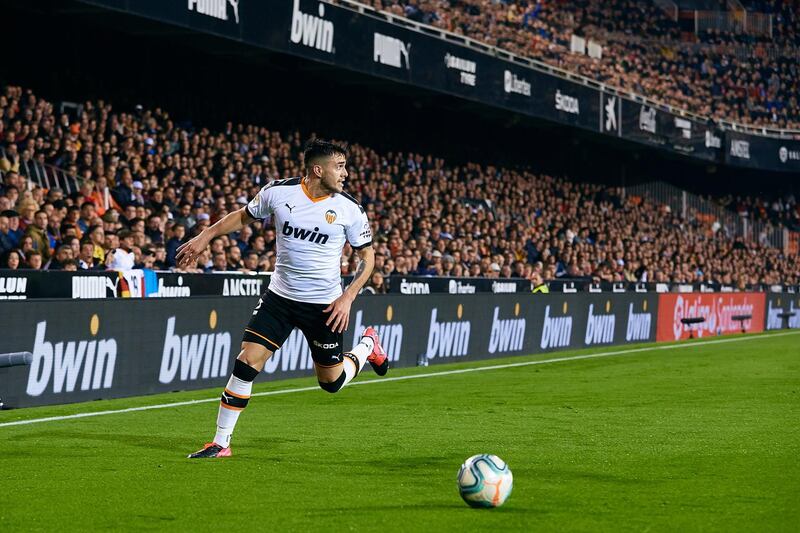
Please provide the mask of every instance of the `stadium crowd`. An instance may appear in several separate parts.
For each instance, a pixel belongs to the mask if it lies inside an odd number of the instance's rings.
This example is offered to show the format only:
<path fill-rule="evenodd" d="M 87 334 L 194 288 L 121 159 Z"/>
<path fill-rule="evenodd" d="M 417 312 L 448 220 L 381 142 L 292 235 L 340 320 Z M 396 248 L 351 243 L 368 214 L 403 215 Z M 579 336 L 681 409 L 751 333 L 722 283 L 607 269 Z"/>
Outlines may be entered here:
<path fill-rule="evenodd" d="M 683 220 L 665 208 L 638 197 L 626 197 L 622 190 L 578 183 L 526 169 L 501 168 L 473 163 L 455 167 L 432 155 L 390 152 L 382 154 L 362 145 L 350 145 L 348 190 L 362 201 L 372 223 L 377 258 L 370 291 L 385 292 L 385 275 L 429 275 L 544 278 L 584 277 L 610 281 L 718 282 L 741 285 L 760 283 L 800 283 L 800 259 L 764 245 L 732 239 L 724 228 L 701 216 Z M 242 207 L 270 180 L 301 175 L 300 157 L 304 141 L 298 132 L 283 134 L 258 126 L 228 123 L 222 131 L 180 128 L 163 109 L 117 112 L 107 101 L 86 102 L 79 118 L 56 113 L 52 104 L 19 87 L 8 86 L 0 96 L 0 268 L 61 269 L 174 269 L 177 245 L 227 214 Z M 275 265 L 275 229 L 268 224 L 246 227 L 236 235 L 217 238 L 190 271 L 272 271 Z M 57 166 L 81 180 L 80 189 L 69 194 L 59 186 L 45 189 L 22 176 L 28 160 Z M 341 260 L 342 274 L 353 273 L 357 259 L 348 245 Z M 793 200 L 781 203 L 783 216 L 800 217 L 800 206 Z M 741 202 L 745 209 L 762 204 Z"/>
<path fill-rule="evenodd" d="M 762 40 L 753 36 L 713 31 L 701 32 L 696 42 L 683 42 L 678 24 L 652 3 L 632 0 L 431 0 L 372 0 L 367 2 L 377 9 L 441 28 L 520 55 L 540 60 L 557 67 L 705 116 L 757 126 L 800 129 L 800 0 L 769 0 L 750 2 L 751 6 L 774 15 L 773 34 L 769 41 L 782 53 L 767 55 Z M 573 34 L 599 42 L 603 47 L 601 59 L 570 52 L 570 39 Z M 734 44 L 753 44 L 744 58 L 732 48 Z"/>

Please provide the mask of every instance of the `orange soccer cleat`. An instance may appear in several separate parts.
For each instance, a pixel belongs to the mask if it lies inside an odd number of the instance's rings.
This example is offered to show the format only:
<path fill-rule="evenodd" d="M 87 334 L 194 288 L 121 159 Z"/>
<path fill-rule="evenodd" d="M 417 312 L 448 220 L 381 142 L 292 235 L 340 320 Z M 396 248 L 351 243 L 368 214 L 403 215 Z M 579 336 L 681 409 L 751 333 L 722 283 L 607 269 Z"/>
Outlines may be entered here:
<path fill-rule="evenodd" d="M 371 327 L 367 327 L 361 337 L 369 337 L 373 342 L 373 351 L 367 358 L 367 360 L 371 365 L 374 371 L 380 376 L 385 376 L 389 368 L 389 361 L 386 353 L 380 343 L 377 331 Z"/>
<path fill-rule="evenodd" d="M 212 443 L 206 443 L 202 449 L 194 453 L 187 456 L 189 458 L 206 458 L 229 457 L 232 455 L 230 447 L 225 448 L 215 443 L 211 442 Z"/>

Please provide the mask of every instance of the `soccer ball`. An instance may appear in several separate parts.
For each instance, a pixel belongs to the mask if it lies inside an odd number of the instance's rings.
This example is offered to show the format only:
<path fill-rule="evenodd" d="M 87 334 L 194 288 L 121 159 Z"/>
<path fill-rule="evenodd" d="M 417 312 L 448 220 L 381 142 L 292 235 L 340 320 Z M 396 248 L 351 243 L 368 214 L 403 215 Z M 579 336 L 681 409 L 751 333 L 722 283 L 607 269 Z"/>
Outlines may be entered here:
<path fill-rule="evenodd" d="M 513 476 L 507 464 L 497 456 L 489 454 L 479 454 L 469 458 L 461 465 L 457 478 L 459 493 L 466 503 L 472 507 L 497 507 L 503 504 L 511 493 L 513 485 Z"/>

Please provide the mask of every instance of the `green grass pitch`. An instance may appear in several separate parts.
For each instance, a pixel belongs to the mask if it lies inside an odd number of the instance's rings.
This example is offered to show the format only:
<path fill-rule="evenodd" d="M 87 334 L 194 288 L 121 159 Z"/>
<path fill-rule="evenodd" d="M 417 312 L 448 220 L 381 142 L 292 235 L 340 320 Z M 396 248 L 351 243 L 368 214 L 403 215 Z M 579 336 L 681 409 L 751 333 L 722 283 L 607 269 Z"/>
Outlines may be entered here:
<path fill-rule="evenodd" d="M 233 442 L 233 458 L 191 462 L 184 457 L 212 437 L 217 405 L 208 403 L 0 428 L 0 532 L 117 530 L 230 531 L 799 531 L 800 515 L 800 334 L 733 338 L 728 342 L 667 349 L 654 346 L 627 354 L 353 386 L 333 396 L 319 389 L 253 398 L 240 420 Z M 514 474 L 514 491 L 504 506 L 494 510 L 470 509 L 459 498 L 454 480 L 460 463 L 472 454 L 495 453 L 508 462 Z M 219 391 L 202 391 L 14 411 L 0 412 L 0 422 L 215 397 Z M 391 377 L 631 349 L 626 347 L 393 371 Z M 314 386 L 312 378 L 256 385 L 255 392 Z M 366 369 L 360 381 L 375 378 Z"/>

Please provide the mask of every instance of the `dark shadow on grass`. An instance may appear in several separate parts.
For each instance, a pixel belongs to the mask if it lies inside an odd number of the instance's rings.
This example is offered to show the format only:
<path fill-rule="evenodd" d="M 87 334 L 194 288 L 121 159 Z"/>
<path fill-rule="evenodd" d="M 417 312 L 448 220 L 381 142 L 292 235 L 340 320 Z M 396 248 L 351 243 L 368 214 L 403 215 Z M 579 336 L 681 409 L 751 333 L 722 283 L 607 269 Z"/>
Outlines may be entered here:
<path fill-rule="evenodd" d="M 181 453 L 190 453 L 192 446 L 198 447 L 199 439 L 192 444 L 183 445 L 178 439 L 162 437 L 152 434 L 145 435 L 112 433 L 86 433 L 66 431 L 54 431 L 22 435 L 15 439 L 19 441 L 41 439 L 51 440 L 55 438 L 83 441 L 88 444 L 94 442 L 106 442 L 117 443 L 126 446 L 132 446 L 149 449 L 160 449 L 165 451 Z M 186 446 L 187 450 L 177 447 Z"/>
<path fill-rule="evenodd" d="M 659 479 L 650 479 L 627 477 L 603 472 L 589 471 L 561 470 L 548 470 L 544 471 L 539 469 L 533 470 L 519 468 L 514 471 L 521 475 L 528 471 L 527 477 L 532 478 L 536 477 L 541 478 L 547 478 L 555 480 L 581 480 L 628 485 L 648 485 L 660 483 Z"/>
<path fill-rule="evenodd" d="M 51 441 L 55 438 L 78 441 L 83 441 L 87 443 L 100 442 L 108 442 L 148 449 L 158 449 L 180 457 L 199 449 L 206 442 L 208 430 L 196 436 L 176 438 L 162 437 L 152 434 L 144 435 L 134 434 L 64 431 L 30 433 L 16 437 L 16 441 L 30 441 L 41 439 Z M 249 443 L 244 448 L 255 452 L 250 457 L 259 460 L 270 459 L 257 455 L 261 451 L 268 450 L 272 453 L 279 445 L 299 443 L 301 439 L 274 437 L 267 438 L 248 439 Z"/>

